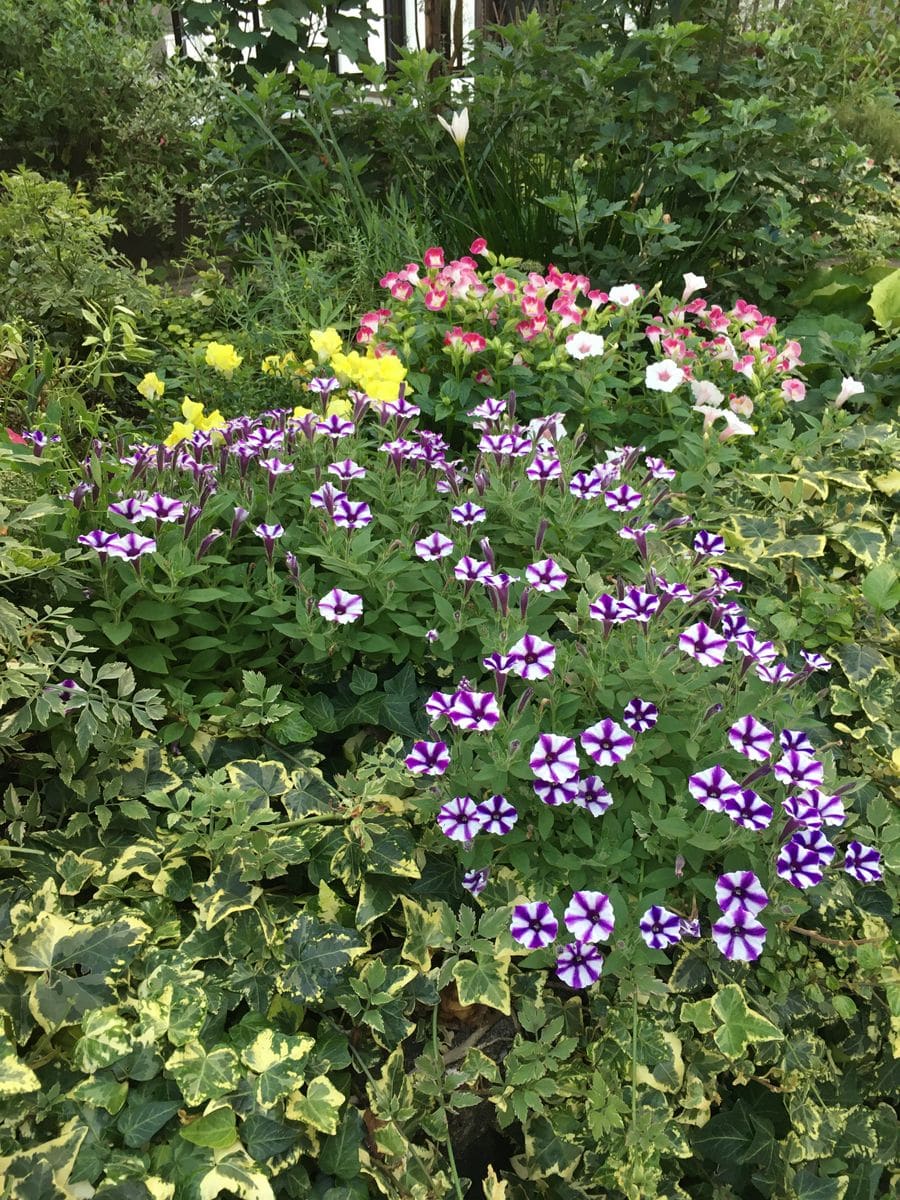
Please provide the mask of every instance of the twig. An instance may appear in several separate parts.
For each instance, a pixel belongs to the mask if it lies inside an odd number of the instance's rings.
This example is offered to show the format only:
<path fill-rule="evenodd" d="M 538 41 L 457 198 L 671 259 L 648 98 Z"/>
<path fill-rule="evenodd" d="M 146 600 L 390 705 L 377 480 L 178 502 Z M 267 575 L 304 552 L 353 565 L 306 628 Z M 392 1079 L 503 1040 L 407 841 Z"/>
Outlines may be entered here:
<path fill-rule="evenodd" d="M 796 932 L 813 940 L 826 944 L 840 947 L 857 946 L 880 943 L 886 940 L 887 934 L 881 937 L 861 939 L 837 939 L 828 937 L 817 932 L 794 925 L 787 925 L 787 932 Z"/>
<path fill-rule="evenodd" d="M 464 1041 L 446 1051 L 442 1056 L 442 1060 L 445 1066 L 449 1066 L 463 1058 L 470 1048 L 474 1047 L 491 1028 L 496 1024 L 496 1020 L 474 1030 Z"/>

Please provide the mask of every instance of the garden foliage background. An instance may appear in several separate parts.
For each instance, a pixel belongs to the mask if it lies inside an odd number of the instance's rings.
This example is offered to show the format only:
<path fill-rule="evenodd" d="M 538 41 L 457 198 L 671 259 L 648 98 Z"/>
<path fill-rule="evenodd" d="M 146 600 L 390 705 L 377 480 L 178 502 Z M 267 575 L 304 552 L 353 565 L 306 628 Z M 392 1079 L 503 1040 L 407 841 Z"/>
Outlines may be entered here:
<path fill-rule="evenodd" d="M 897 1189 L 898 604 L 900 302 L 896 38 L 881 6 L 841 0 L 790 5 L 580 0 L 475 33 L 462 69 L 434 50 L 396 49 L 389 69 L 367 58 L 366 11 L 278 1 L 242 24 L 239 2 L 179 4 L 184 31 L 211 39 L 204 61 L 164 57 L 157 7 L 95 0 L 0 0 L 0 404 L 0 788 L 0 1198 L 131 1200 L 318 1198 L 869 1200 Z M 751 870 L 768 895 L 762 913 L 744 913 L 754 960 L 735 959 L 721 877 Z M 546 901 L 592 983 L 543 943 L 510 932 L 514 907 Z M 541 759 L 552 733 L 594 763 L 580 790 Z M 705 773 L 717 765 L 738 777 L 739 808 L 711 801 Z M 657 905 L 679 920 L 677 942 L 641 935 L 641 916 Z M 760 757 L 733 730 L 750 715 L 780 740 Z M 569 907 L 597 891 L 605 898 L 588 938 Z M 723 664 L 697 645 L 730 642 Z"/>

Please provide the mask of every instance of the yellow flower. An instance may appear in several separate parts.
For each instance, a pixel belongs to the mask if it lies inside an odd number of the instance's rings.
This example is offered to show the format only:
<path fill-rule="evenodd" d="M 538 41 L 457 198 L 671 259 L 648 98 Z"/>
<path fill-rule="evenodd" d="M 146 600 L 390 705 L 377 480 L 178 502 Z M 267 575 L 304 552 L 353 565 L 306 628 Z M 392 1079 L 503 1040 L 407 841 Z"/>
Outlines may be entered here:
<path fill-rule="evenodd" d="M 277 354 L 272 354 L 265 357 L 262 361 L 261 366 L 261 370 L 263 374 L 271 374 L 280 373 L 283 368 L 281 357 Z"/>
<path fill-rule="evenodd" d="M 164 441 L 164 445 L 168 447 L 174 447 L 180 442 L 189 439 L 195 431 L 194 425 L 188 422 L 179 422 L 177 421 L 173 423 L 172 431 Z"/>
<path fill-rule="evenodd" d="M 158 376 L 155 372 L 148 372 L 144 376 L 139 384 L 136 385 L 137 391 L 146 399 L 150 401 L 160 399 L 163 395 L 165 391 L 165 383 Z"/>
<path fill-rule="evenodd" d="M 353 412 L 353 405 L 345 398 L 335 398 L 328 403 L 326 410 L 326 416 L 330 416 L 334 415 L 343 418 L 347 418 L 351 416 Z"/>
<path fill-rule="evenodd" d="M 293 417 L 298 420 L 302 419 L 309 415 L 314 411 L 304 406 L 296 406 L 293 411 Z"/>
<path fill-rule="evenodd" d="M 207 346 L 205 360 L 207 364 L 217 371 L 230 378 L 234 371 L 243 361 L 242 356 L 238 355 L 233 345 L 210 342 Z"/>
<path fill-rule="evenodd" d="M 325 330 L 310 330 L 310 344 L 313 351 L 318 355 L 320 362 L 324 362 L 340 352 L 343 347 L 342 340 L 336 329 L 330 327 Z"/>
<path fill-rule="evenodd" d="M 205 432 L 223 429 L 226 424 L 226 420 L 218 409 L 206 416 L 202 416 L 198 423 L 198 428 Z"/>
<path fill-rule="evenodd" d="M 204 405 L 201 403 L 193 401 L 189 396 L 185 396 L 181 406 L 181 412 L 186 422 L 195 427 L 199 427 L 202 420 Z"/>

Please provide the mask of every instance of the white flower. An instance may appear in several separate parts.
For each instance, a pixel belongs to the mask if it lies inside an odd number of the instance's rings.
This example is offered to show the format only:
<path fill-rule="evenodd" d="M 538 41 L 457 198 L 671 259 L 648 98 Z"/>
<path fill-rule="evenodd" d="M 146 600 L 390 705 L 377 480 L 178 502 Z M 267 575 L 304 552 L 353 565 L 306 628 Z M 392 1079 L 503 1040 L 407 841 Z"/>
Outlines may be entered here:
<path fill-rule="evenodd" d="M 612 303 L 623 307 L 627 307 L 640 297 L 641 293 L 640 289 L 637 285 L 631 284 L 627 284 L 614 287 L 609 291 L 609 298 Z"/>
<path fill-rule="evenodd" d="M 709 405 L 699 404 L 692 406 L 692 410 L 701 413 L 704 417 L 703 433 L 707 433 L 714 423 L 717 418 L 725 416 L 724 410 Z"/>
<path fill-rule="evenodd" d="M 533 419 L 526 426 L 529 437 L 536 438 L 543 429 L 544 435 L 542 441 L 549 444 L 549 438 L 558 441 L 567 436 L 564 421 L 565 413 L 555 412 L 546 416 Z"/>
<path fill-rule="evenodd" d="M 691 380 L 691 387 L 695 401 L 700 405 L 706 405 L 718 407 L 724 401 L 724 394 L 709 380 Z"/>
<path fill-rule="evenodd" d="M 732 436 L 737 435 L 753 435 L 755 431 L 752 426 L 743 421 L 737 416 L 728 410 L 724 410 L 722 415 L 725 417 L 725 426 L 719 434 L 719 440 L 723 442 Z"/>
<path fill-rule="evenodd" d="M 754 410 L 754 404 L 750 397 L 745 395 L 741 396 L 733 396 L 729 402 L 729 406 L 732 412 L 742 417 L 750 417 Z"/>
<path fill-rule="evenodd" d="M 834 407 L 839 410 L 849 398 L 865 391 L 865 385 L 852 377 L 844 377 L 842 380 L 841 388 L 837 396 L 834 401 Z"/>
<path fill-rule="evenodd" d="M 666 392 L 672 392 L 685 380 L 684 370 L 676 364 L 667 359 L 647 365 L 645 379 L 645 385 L 648 389 Z"/>
<path fill-rule="evenodd" d="M 580 360 L 598 356 L 603 354 L 605 342 L 601 335 L 585 332 L 570 334 L 566 340 L 566 348 L 570 357 Z"/>
<path fill-rule="evenodd" d="M 703 276 L 688 272 L 683 274 L 684 285 L 684 290 L 682 296 L 682 302 L 686 302 L 694 292 L 707 288 L 707 282 Z"/>
<path fill-rule="evenodd" d="M 442 127 L 448 132 L 459 149 L 463 149 L 469 130 L 469 120 L 467 108 L 463 108 L 460 112 L 454 113 L 450 123 L 438 114 L 437 118 Z"/>

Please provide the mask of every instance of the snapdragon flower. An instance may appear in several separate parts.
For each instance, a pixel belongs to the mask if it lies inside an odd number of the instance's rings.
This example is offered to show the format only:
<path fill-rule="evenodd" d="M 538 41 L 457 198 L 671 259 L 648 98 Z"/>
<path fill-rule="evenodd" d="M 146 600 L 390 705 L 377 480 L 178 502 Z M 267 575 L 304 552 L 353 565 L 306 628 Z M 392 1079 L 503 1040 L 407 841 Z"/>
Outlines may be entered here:
<path fill-rule="evenodd" d="M 611 718 L 605 718 L 583 731 L 579 740 L 586 753 L 600 766 L 611 766 L 621 762 L 631 753 L 636 740 Z"/>
<path fill-rule="evenodd" d="M 334 588 L 318 601 L 318 609 L 324 619 L 339 624 L 347 624 L 358 620 L 363 614 L 363 601 L 361 596 L 349 593 L 339 588 Z"/>
<path fill-rule="evenodd" d="M 574 989 L 580 989 L 594 984 L 601 976 L 604 958 L 593 945 L 575 942 L 565 945 L 557 956 L 555 973 L 562 982 Z"/>
<path fill-rule="evenodd" d="M 431 742 L 427 741 L 418 741 L 413 744 L 410 754 L 405 758 L 405 763 L 409 771 L 413 774 L 436 776 L 444 775 L 450 764 L 450 755 L 446 743 L 442 741 Z"/>
<path fill-rule="evenodd" d="M 437 813 L 436 820 L 444 835 L 451 840 L 466 842 L 471 840 L 481 831 L 484 820 L 474 800 L 468 796 L 453 798 L 442 806 Z"/>
<path fill-rule="evenodd" d="M 766 928 L 752 914 L 741 908 L 737 908 L 726 913 L 712 927 L 713 940 L 726 958 L 730 961 L 748 962 L 757 959 L 762 952 L 767 932 Z"/>
<path fill-rule="evenodd" d="M 655 905 L 647 909 L 639 921 L 639 930 L 644 941 L 649 948 L 655 950 L 664 950 L 678 943 L 681 939 L 681 919 L 663 906 Z"/>
<path fill-rule="evenodd" d="M 478 805 L 478 811 L 483 819 L 483 832 L 503 836 L 510 832 L 518 819 L 518 813 L 515 807 L 502 795 L 497 794 Z"/>
<path fill-rule="evenodd" d="M 558 922 L 553 915 L 549 905 L 543 900 L 514 906 L 510 924 L 510 933 L 515 940 L 530 950 L 540 949 L 548 945 L 556 938 L 558 931 Z"/>

